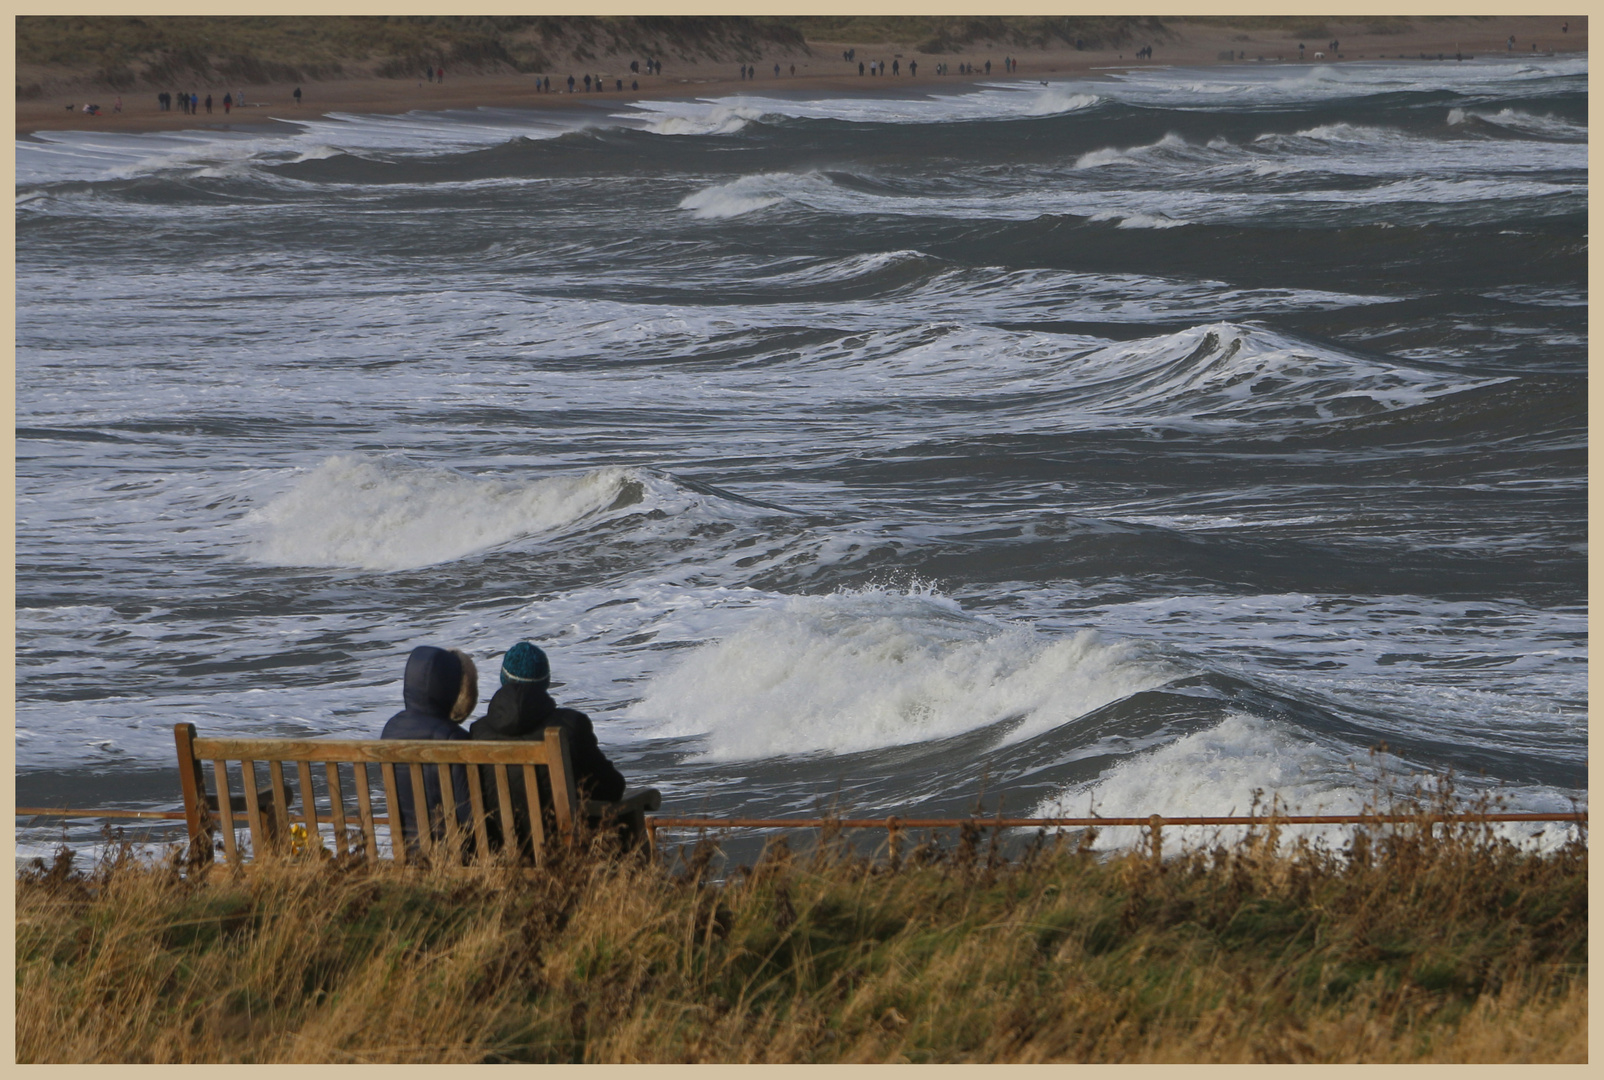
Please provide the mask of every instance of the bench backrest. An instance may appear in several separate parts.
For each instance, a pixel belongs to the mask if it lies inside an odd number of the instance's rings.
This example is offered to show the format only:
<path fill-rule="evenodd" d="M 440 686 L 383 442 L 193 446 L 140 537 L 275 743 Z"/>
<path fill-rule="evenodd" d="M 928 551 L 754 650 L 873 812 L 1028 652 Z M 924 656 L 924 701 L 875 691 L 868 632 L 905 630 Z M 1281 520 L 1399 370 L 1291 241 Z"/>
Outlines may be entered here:
<path fill-rule="evenodd" d="M 468 827 L 477 857 L 489 858 L 488 818 L 494 814 L 510 826 L 514 816 L 507 770 L 521 770 L 537 862 L 545 839 L 535 769 L 540 766 L 549 777 L 553 812 L 560 831 L 570 833 L 580 811 L 565 730 L 547 727 L 541 741 L 361 740 L 198 737 L 194 724 L 178 723 L 174 730 L 192 858 L 210 858 L 214 833 L 220 829 L 228 860 L 243 858 L 235 834 L 241 811 L 246 817 L 253 854 L 285 845 L 296 822 L 304 825 L 307 845 L 322 847 L 320 824 L 331 825 L 336 855 L 358 852 L 374 859 L 380 856 L 377 826 L 387 826 L 391 857 L 402 865 L 417 856 L 402 835 L 396 769 L 408 770 L 414 822 L 428 823 L 431 819 L 425 796 L 424 769 L 437 769 L 444 813 L 444 838 L 438 838 L 426 823 L 416 829 L 416 851 L 426 853 L 444 843 L 452 853 L 461 851 L 465 840 L 453 809 L 457 802 L 451 765 L 490 766 L 495 778 L 496 804 L 488 807 L 478 767 L 465 768 L 471 817 Z M 326 786 L 326 809 L 319 811 L 313 765 L 321 764 Z M 374 815 L 374 765 L 377 770 L 387 816 Z M 243 798 L 236 801 L 231 786 L 229 762 L 239 762 L 238 778 Z M 292 792 L 284 776 L 286 763 L 294 763 L 297 792 Z M 352 829 L 347 796 L 354 793 L 357 827 Z M 258 763 L 267 764 L 268 786 L 262 787 Z M 206 762 L 210 762 L 215 792 L 208 792 Z"/>

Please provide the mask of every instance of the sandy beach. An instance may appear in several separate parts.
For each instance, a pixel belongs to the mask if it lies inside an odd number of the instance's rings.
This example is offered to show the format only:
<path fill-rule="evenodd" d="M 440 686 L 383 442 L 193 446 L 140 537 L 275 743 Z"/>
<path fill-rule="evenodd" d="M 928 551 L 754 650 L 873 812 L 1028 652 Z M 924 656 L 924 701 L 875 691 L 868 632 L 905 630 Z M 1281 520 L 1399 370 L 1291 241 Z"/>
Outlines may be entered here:
<path fill-rule="evenodd" d="M 662 76 L 630 73 L 631 56 L 603 56 L 548 72 L 553 93 L 538 90 L 538 74 L 446 75 L 442 83 L 418 79 L 365 78 L 233 86 L 175 86 L 170 89 L 214 97 L 211 113 L 160 112 L 154 88 L 137 88 L 121 93 L 88 87 L 17 101 L 16 128 L 19 136 L 42 130 L 141 131 L 223 127 L 339 112 L 393 114 L 419 110 L 495 107 L 537 108 L 570 105 L 576 100 L 619 103 L 656 98 L 723 96 L 748 91 L 854 92 L 896 91 L 1004 77 L 1004 56 L 1016 59 L 1015 79 L 1080 76 L 1141 65 L 1336 64 L 1379 59 L 1506 56 L 1538 57 L 1587 51 L 1587 18 L 1556 16 L 1418 21 L 1410 31 L 1381 34 L 1327 19 L 1339 48 L 1332 52 L 1329 41 L 1301 41 L 1285 33 L 1182 22 L 1172 23 L 1169 38 L 1152 41 L 1152 58 L 1138 58 L 1131 50 L 1013 49 L 1001 46 L 933 56 L 886 42 L 810 41 L 810 53 L 772 50 L 758 61 L 756 79 L 742 80 L 738 62 L 665 62 Z M 602 78 L 603 92 L 565 94 L 568 75 L 582 82 L 586 74 Z M 858 75 L 858 62 L 898 63 L 901 75 Z M 245 106 L 225 114 L 220 100 L 226 92 L 245 99 Z M 83 114 L 86 102 L 100 105 L 100 116 Z M 956 74 L 962 65 L 973 65 L 975 74 Z M 19 85 L 35 73 L 18 69 Z M 298 84 L 303 94 L 299 105 L 292 95 Z M 841 59 L 851 49 L 852 62 Z"/>

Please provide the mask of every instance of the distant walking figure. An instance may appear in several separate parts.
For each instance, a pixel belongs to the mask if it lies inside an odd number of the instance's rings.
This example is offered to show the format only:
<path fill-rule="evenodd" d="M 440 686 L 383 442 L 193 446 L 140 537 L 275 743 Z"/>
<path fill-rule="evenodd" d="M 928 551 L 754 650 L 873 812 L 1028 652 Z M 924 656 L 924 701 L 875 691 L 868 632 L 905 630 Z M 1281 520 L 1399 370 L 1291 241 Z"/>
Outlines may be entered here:
<path fill-rule="evenodd" d="M 985 71 L 988 76 L 991 72 L 991 61 L 987 60 L 985 63 Z"/>
<path fill-rule="evenodd" d="M 434 74 L 433 67 L 431 66 L 426 67 L 425 73 L 427 81 L 432 84 L 434 80 Z"/>
<path fill-rule="evenodd" d="M 916 61 L 910 60 L 909 71 L 910 77 L 916 76 L 917 65 Z"/>
<path fill-rule="evenodd" d="M 893 63 L 892 70 L 894 76 L 900 76 L 900 61 L 894 59 Z"/>
<path fill-rule="evenodd" d="M 199 106 L 199 99 L 197 94 L 191 93 L 190 97 L 191 113 L 194 114 L 198 114 Z"/>
<path fill-rule="evenodd" d="M 575 89 L 575 79 L 571 74 L 567 79 L 567 89 L 569 93 L 573 93 Z"/>
<path fill-rule="evenodd" d="M 113 113 L 119 113 L 122 111 L 122 101 L 119 94 L 114 100 Z"/>
<path fill-rule="evenodd" d="M 858 62 L 858 71 L 860 76 L 863 76 L 865 73 L 865 66 L 864 62 Z"/>
<path fill-rule="evenodd" d="M 225 110 L 225 116 L 230 113 L 233 102 L 232 95 L 226 93 L 223 98 L 223 106 Z"/>
<path fill-rule="evenodd" d="M 436 81 L 443 84 L 444 74 L 444 70 L 442 66 L 436 68 Z"/>
<path fill-rule="evenodd" d="M 777 63 L 775 63 L 774 68 L 774 74 L 777 79 L 780 75 L 780 65 Z"/>
<path fill-rule="evenodd" d="M 209 93 L 204 100 L 205 110 L 208 115 L 212 114 L 213 108 L 213 99 L 211 94 Z"/>
<path fill-rule="evenodd" d="M 302 94 L 301 88 L 297 86 L 293 92 L 293 96 L 297 107 L 301 104 Z"/>
<path fill-rule="evenodd" d="M 591 76 L 587 73 L 584 77 L 584 85 L 587 92 L 590 90 L 591 84 Z"/>

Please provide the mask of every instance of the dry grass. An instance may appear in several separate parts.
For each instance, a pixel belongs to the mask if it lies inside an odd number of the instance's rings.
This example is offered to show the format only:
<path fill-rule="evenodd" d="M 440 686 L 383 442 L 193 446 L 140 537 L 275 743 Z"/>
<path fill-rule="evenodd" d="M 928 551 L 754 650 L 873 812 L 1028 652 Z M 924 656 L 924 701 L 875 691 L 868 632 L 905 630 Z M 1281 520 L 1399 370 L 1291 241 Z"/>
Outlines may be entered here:
<path fill-rule="evenodd" d="M 1155 859 L 1149 850 L 1100 857 L 1081 844 L 1045 839 L 1011 859 L 971 834 L 953 848 L 924 845 L 871 861 L 828 841 L 806 856 L 774 845 L 757 865 L 709 882 L 707 844 L 670 868 L 593 849 L 561 851 L 546 870 L 403 871 L 304 861 L 260 863 L 246 876 L 219 865 L 198 873 L 120 853 L 81 873 L 66 856 L 17 880 L 17 1041 L 19 1061 L 805 1062 L 1140 1061 L 1241 1062 L 1586 1061 L 1586 839 L 1542 855 L 1519 849 L 1485 829 L 1414 825 L 1357 834 L 1343 851 L 1280 841 L 1272 824 L 1232 846 Z"/>

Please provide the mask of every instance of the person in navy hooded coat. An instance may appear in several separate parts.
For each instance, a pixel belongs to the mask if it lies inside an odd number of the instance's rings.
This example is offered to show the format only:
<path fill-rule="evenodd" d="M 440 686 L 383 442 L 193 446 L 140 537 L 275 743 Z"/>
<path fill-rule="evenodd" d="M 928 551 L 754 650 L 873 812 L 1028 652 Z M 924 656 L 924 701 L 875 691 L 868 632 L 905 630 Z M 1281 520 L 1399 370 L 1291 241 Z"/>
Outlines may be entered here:
<path fill-rule="evenodd" d="M 470 734 L 459 725 L 476 706 L 478 695 L 478 676 L 475 664 L 465 652 L 418 645 L 409 656 L 404 676 L 403 695 L 404 709 L 387 720 L 380 737 L 384 739 L 419 739 L 468 740 Z M 401 805 L 390 810 L 399 813 L 404 837 L 411 842 L 418 836 L 410 768 L 396 767 L 396 794 Z M 441 784 L 436 766 L 423 766 L 425 800 L 429 812 L 432 835 L 437 838 L 444 836 Z M 466 827 L 472 825 L 466 770 L 460 764 L 450 766 L 457 820 Z"/>

